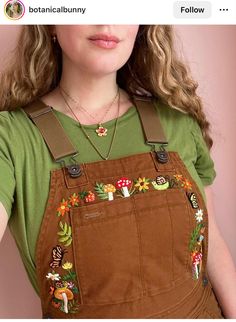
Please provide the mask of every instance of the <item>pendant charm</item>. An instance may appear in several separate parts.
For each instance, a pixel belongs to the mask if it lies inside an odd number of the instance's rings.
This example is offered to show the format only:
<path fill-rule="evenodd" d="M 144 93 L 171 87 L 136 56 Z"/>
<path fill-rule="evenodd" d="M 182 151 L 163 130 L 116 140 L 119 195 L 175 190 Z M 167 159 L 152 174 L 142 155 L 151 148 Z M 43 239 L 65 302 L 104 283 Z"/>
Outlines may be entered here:
<path fill-rule="evenodd" d="M 100 124 L 99 124 L 97 129 L 96 130 L 97 135 L 100 136 L 106 136 L 107 134 L 107 129 Z"/>

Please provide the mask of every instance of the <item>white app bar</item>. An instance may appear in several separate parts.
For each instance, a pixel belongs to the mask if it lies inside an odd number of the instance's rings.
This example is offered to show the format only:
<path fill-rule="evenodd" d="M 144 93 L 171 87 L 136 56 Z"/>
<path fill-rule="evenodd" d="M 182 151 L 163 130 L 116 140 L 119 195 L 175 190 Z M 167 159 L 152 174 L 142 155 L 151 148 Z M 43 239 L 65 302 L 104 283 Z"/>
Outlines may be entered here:
<path fill-rule="evenodd" d="M 142 1 L 134 0 L 126 1 L 122 0 L 118 1 L 106 0 L 46 0 L 9 0 L 7 1 L 1 1 L 0 24 L 236 24 L 236 0 L 188 1 L 160 0 L 148 0 Z M 19 7 L 17 13 L 13 13 L 14 7 L 14 3 L 18 3 Z"/>

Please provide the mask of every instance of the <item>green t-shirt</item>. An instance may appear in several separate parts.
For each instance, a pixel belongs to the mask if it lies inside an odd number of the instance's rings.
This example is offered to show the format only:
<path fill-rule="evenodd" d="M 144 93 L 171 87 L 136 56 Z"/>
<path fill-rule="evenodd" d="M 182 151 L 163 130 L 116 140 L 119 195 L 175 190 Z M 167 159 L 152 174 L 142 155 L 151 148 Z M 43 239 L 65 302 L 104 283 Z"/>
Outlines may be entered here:
<path fill-rule="evenodd" d="M 15 239 L 28 274 L 34 288 L 38 292 L 35 269 L 35 247 L 49 192 L 50 170 L 59 168 L 60 164 L 54 162 L 48 149 L 39 131 L 22 109 L 9 112 L 0 112 L 0 200 L 5 207 L 9 216 L 9 227 Z M 157 107 L 162 125 L 169 142 L 167 151 L 177 151 L 187 167 L 192 177 L 200 188 L 204 198 L 204 186 L 212 183 L 215 177 L 214 165 L 197 122 L 190 116 L 158 102 Z M 142 128 L 136 108 L 133 106 L 119 118 L 117 133 L 109 159 L 113 159 L 129 155 L 150 151 L 150 146 L 145 143 Z M 54 110 L 71 141 L 80 153 L 77 159 L 80 163 L 102 160 L 101 158 L 82 133 L 79 123 L 70 117 L 58 111 Z M 115 121 L 111 120 L 104 124 L 111 134 L 101 138 L 95 133 L 96 125 L 85 127 L 94 143 L 98 146 L 103 155 L 107 154 Z M 69 156 L 64 160 L 69 163 Z"/>

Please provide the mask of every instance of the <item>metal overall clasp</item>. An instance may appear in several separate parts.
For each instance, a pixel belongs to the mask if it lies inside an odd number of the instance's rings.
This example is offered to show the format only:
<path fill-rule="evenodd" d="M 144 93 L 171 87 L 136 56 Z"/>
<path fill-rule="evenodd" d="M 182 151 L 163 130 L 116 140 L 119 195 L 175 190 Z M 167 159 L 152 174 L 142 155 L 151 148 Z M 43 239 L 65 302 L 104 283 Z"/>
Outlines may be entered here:
<path fill-rule="evenodd" d="M 160 150 L 159 151 L 155 151 L 157 160 L 158 162 L 164 164 L 168 162 L 168 154 L 166 150 L 165 149 L 164 145 L 163 143 L 160 147 Z"/>
<path fill-rule="evenodd" d="M 62 168 L 63 167 L 67 168 L 68 172 L 72 178 L 76 178 L 82 175 L 82 170 L 79 164 L 76 160 L 75 157 L 80 153 L 76 153 L 69 159 L 73 161 L 73 163 L 69 165 L 67 165 L 66 166 L 65 161 L 66 160 L 62 159 L 55 161 L 58 162 L 62 164 Z"/>
<path fill-rule="evenodd" d="M 168 153 L 165 149 L 165 146 L 169 145 L 167 144 L 169 143 L 165 144 L 161 144 L 159 149 L 157 152 L 155 145 L 150 143 L 147 143 L 152 146 L 152 151 L 155 152 L 157 161 L 162 164 L 164 164 L 168 162 L 169 160 Z"/>

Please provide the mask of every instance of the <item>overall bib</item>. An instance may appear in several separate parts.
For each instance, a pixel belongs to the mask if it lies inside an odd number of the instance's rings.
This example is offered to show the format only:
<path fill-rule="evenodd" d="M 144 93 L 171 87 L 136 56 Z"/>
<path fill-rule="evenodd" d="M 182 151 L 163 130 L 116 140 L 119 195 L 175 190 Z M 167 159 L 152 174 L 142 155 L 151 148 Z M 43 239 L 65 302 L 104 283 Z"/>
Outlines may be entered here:
<path fill-rule="evenodd" d="M 75 162 L 70 166 L 63 166 L 59 169 L 51 171 L 50 191 L 37 243 L 36 256 L 36 269 L 44 318 L 223 318 L 222 314 L 207 276 L 206 267 L 208 243 L 208 229 L 207 210 L 200 191 L 177 152 L 167 152 L 163 147 L 158 152 L 150 148 L 150 152 L 127 156 L 118 159 L 79 164 Z M 26 112 L 40 130 L 55 161 L 63 162 L 63 157 L 76 153 L 51 108 L 40 101 L 36 101 L 24 108 Z M 136 97 L 134 101 L 139 113 L 147 144 L 167 143 L 156 111 L 150 100 Z"/>

